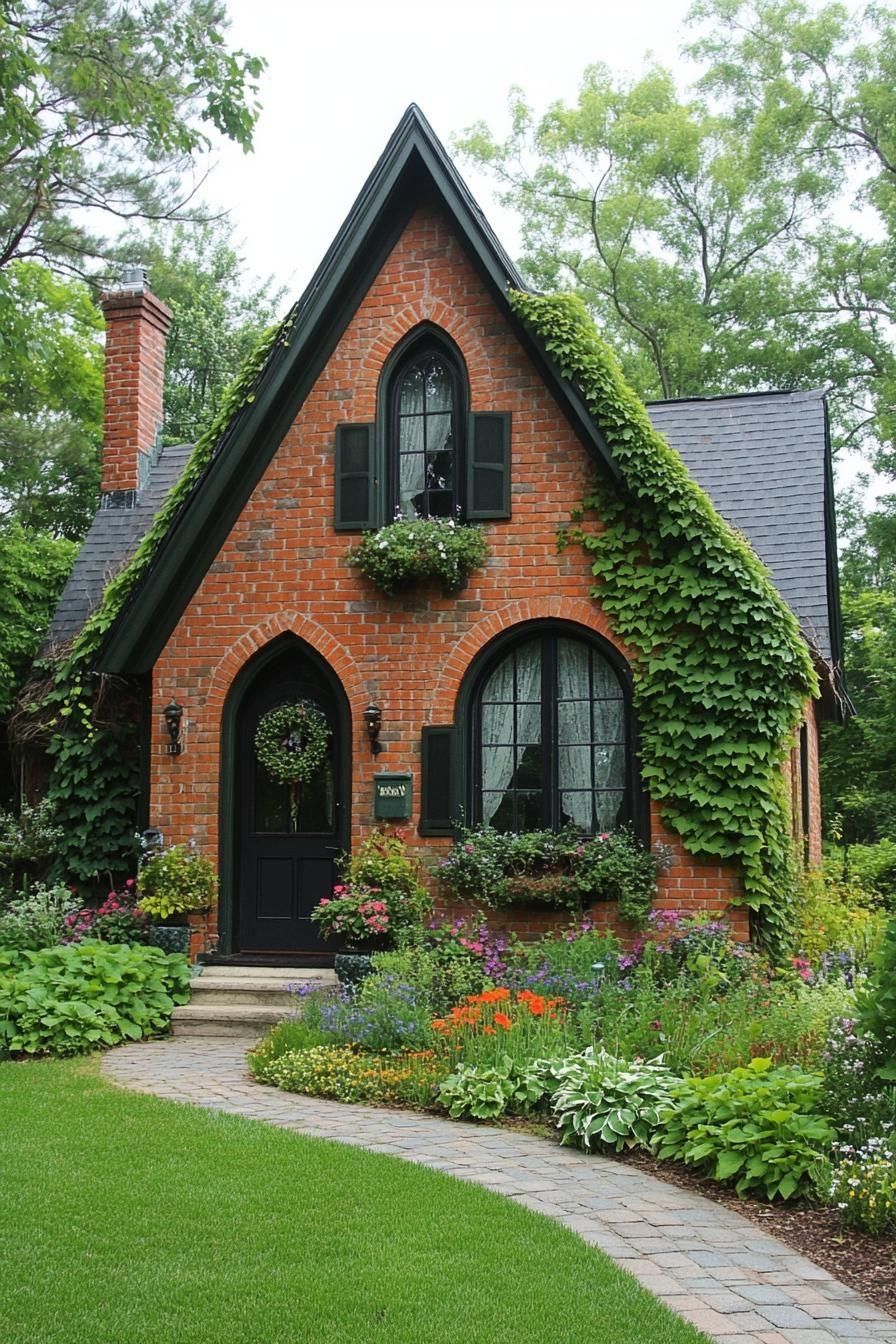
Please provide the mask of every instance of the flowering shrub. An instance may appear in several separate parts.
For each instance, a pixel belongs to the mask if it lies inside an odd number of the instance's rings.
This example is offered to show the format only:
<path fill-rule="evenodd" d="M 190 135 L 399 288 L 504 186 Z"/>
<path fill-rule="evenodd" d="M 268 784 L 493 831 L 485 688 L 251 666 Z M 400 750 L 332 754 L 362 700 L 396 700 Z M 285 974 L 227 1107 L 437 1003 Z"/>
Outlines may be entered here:
<path fill-rule="evenodd" d="M 144 943 L 148 940 L 149 917 L 136 900 L 135 880 L 129 878 L 122 893 L 111 891 L 99 908 L 85 907 L 67 916 L 63 941 L 67 943 L 80 941 L 87 938 L 113 943 Z"/>
<path fill-rule="evenodd" d="M 432 1032 L 429 1006 L 424 995 L 413 986 L 402 983 L 398 976 L 387 972 L 368 977 L 362 982 L 355 995 L 343 995 L 332 997 L 322 1005 L 320 1016 L 320 1031 L 332 1039 L 354 1044 L 366 1050 L 395 1050 L 418 1049 L 431 1044 Z"/>
<path fill-rule="evenodd" d="M 890 1139 L 870 1138 L 863 1147 L 856 1148 L 851 1145 L 834 1145 L 832 1157 L 839 1164 L 832 1167 L 822 1187 L 823 1196 L 836 1208 L 843 1223 L 860 1229 L 874 1236 L 896 1230 L 896 1152 Z"/>
<path fill-rule="evenodd" d="M 444 1072 L 444 1065 L 432 1052 L 426 1051 L 396 1056 L 358 1053 L 349 1045 L 311 1047 L 305 1050 L 283 1054 L 267 1067 L 268 1079 L 284 1090 L 331 1098 L 348 1103 L 382 1102 L 424 1105 L 431 1102 Z"/>
<path fill-rule="evenodd" d="M 217 878 L 212 862 L 197 853 L 194 843 L 187 845 L 176 845 L 154 854 L 140 868 L 137 880 L 140 908 L 153 920 L 165 919 L 176 914 L 202 909 L 210 905 L 217 891 Z"/>
<path fill-rule="evenodd" d="M 716 988 L 737 983 L 755 968 L 756 960 L 748 947 L 734 940 L 730 923 L 722 919 L 701 914 L 690 916 L 679 910 L 652 910 L 647 917 L 647 929 L 618 960 L 618 967 L 624 974 L 641 965 L 648 967 L 653 978 L 660 983 L 673 981 L 683 974 L 707 982 Z"/>
<path fill-rule="evenodd" d="M 876 1075 L 882 1059 L 881 1047 L 870 1037 L 860 1033 L 857 1022 L 853 1018 L 839 1017 L 832 1023 L 823 1056 L 825 1112 L 837 1127 L 841 1140 L 851 1147 L 861 1147 L 869 1139 L 888 1135 L 896 1129 L 896 1085 L 882 1085 Z"/>
<path fill-rule="evenodd" d="M 432 1020 L 432 1026 L 452 1059 L 463 1058 L 466 1063 L 493 1067 L 506 1054 L 519 1063 L 567 1052 L 570 1027 L 566 1003 L 559 997 L 550 998 L 525 990 L 512 993 L 507 987 L 498 987 L 467 998 L 443 1017 Z"/>
<path fill-rule="evenodd" d="M 431 923 L 425 937 L 424 944 L 439 960 L 475 962 L 484 977 L 493 981 L 506 975 L 513 956 L 519 945 L 516 935 L 493 932 L 482 915 Z"/>
<path fill-rule="evenodd" d="M 398 518 L 390 524 L 364 536 L 361 542 L 349 552 L 350 561 L 386 595 L 392 596 L 418 582 L 432 579 L 439 582 L 446 594 L 456 593 L 465 587 L 472 571 L 486 563 L 489 553 L 482 531 L 478 526 L 458 523 L 454 518 Z"/>
<path fill-rule="evenodd" d="M 69 920 L 78 906 L 77 898 L 68 887 L 60 885 L 49 887 L 38 884 L 28 893 L 11 902 L 0 916 L 0 948 L 23 951 L 55 946 L 62 941 Z"/>
<path fill-rule="evenodd" d="M 334 887 L 332 897 L 322 899 L 310 916 L 325 937 L 336 937 L 347 943 L 391 945 L 420 930 L 425 919 L 431 912 L 431 899 L 419 880 L 419 867 L 407 854 L 403 831 L 397 830 L 390 836 L 375 830 L 361 845 L 355 854 L 344 858 L 341 865 L 346 875 L 344 882 Z"/>
<path fill-rule="evenodd" d="M 662 846 L 651 852 L 627 829 L 604 833 L 593 839 L 583 839 L 573 826 L 558 833 L 547 830 L 505 834 L 486 826 L 464 831 L 449 854 L 441 860 L 437 872 L 444 885 L 456 895 L 494 907 L 520 900 L 574 908 L 598 900 L 616 900 L 622 917 L 640 925 L 647 916 L 656 893 L 658 876 L 666 867 L 669 858 Z"/>

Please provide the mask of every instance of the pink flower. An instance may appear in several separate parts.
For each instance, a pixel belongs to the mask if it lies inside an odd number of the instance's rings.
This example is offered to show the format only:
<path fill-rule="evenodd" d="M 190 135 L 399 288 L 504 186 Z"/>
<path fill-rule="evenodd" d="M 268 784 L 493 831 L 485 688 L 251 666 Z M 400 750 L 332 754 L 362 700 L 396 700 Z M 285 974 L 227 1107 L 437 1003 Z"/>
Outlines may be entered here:
<path fill-rule="evenodd" d="M 610 837 L 610 832 L 604 832 L 599 835 L 599 839 L 602 841 L 607 841 Z"/>

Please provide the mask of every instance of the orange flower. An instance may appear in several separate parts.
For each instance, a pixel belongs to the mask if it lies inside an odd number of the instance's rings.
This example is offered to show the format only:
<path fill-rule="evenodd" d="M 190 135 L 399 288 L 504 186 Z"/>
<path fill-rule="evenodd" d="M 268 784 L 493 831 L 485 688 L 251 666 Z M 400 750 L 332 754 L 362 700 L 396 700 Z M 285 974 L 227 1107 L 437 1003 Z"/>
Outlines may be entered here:
<path fill-rule="evenodd" d="M 490 1026 L 486 1025 L 483 1027 L 483 1031 L 485 1034 L 496 1035 L 495 1029 Z"/>
<path fill-rule="evenodd" d="M 513 1024 L 510 1018 L 504 1012 L 496 1012 L 494 1016 L 494 1022 L 499 1026 L 506 1030 L 510 1030 Z"/>
<path fill-rule="evenodd" d="M 542 996 L 531 995 L 526 1001 L 530 1013 L 534 1016 L 539 1016 L 543 1015 L 545 1008 L 545 1000 Z"/>

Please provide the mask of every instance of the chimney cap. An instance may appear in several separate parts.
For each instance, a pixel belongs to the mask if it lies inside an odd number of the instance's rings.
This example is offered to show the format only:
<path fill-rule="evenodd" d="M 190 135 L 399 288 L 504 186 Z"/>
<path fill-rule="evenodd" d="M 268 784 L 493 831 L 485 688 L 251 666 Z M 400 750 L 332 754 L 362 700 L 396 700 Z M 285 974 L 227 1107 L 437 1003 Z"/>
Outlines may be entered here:
<path fill-rule="evenodd" d="M 149 290 L 149 281 L 147 268 L 138 263 L 128 263 L 123 267 L 118 287 L 119 291 L 137 293 Z"/>

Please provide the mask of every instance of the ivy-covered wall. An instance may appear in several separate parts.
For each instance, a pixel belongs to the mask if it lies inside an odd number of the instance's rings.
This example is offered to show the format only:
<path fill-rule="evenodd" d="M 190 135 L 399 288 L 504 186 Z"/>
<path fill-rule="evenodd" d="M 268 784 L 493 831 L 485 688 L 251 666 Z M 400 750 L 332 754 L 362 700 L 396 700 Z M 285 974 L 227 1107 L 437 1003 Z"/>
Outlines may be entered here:
<path fill-rule="evenodd" d="M 575 297 L 513 294 L 512 306 L 543 342 L 566 376 L 580 388 L 623 474 L 622 489 L 597 483 L 562 540 L 584 546 L 592 562 L 593 591 L 617 632 L 639 655 L 634 667 L 635 700 L 641 726 L 643 777 L 665 820 L 693 855 L 735 859 L 742 870 L 747 903 L 762 914 L 766 936 L 779 941 L 785 930 L 793 860 L 789 809 L 783 767 L 806 701 L 819 691 L 809 652 L 793 614 L 775 590 L 767 570 L 743 538 L 722 519 L 671 448 L 650 423 L 644 407 L 626 383 L 614 355 L 598 335 L 584 305 Z"/>

